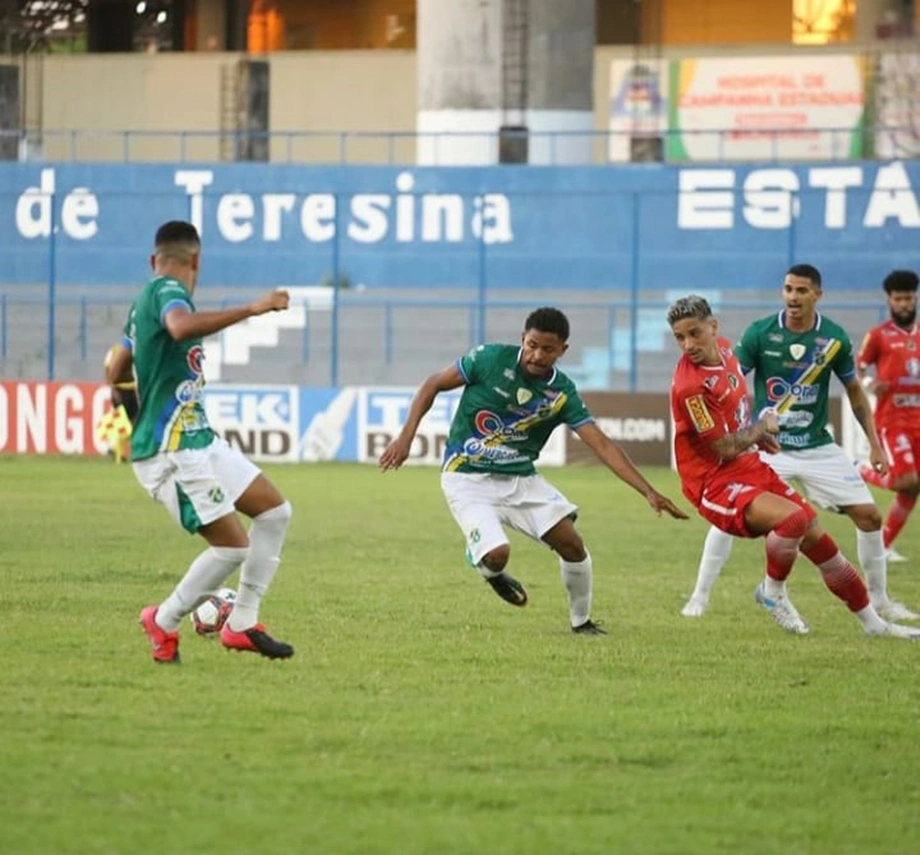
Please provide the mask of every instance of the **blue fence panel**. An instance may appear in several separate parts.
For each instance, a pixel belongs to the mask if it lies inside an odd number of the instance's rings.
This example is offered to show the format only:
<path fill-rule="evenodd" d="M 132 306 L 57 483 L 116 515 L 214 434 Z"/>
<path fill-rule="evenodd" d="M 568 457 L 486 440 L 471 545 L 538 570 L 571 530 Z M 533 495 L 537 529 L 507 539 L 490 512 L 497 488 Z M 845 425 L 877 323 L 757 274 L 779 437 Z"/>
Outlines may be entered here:
<path fill-rule="evenodd" d="M 475 168 L 314 167 L 289 165 L 237 164 L 192 167 L 169 164 L 0 164 L 0 351 L 5 361 L 23 349 L 27 336 L 44 336 L 48 376 L 54 376 L 57 339 L 79 338 L 73 360 L 93 358 L 89 339 L 116 322 L 100 316 L 99 303 L 122 300 L 147 278 L 152 235 L 159 224 L 171 218 L 190 219 L 200 226 L 205 246 L 200 296 L 235 301 L 234 291 L 338 284 L 329 309 L 312 311 L 299 335 L 294 361 L 328 359 L 327 382 L 339 384 L 340 360 L 347 347 L 352 369 L 362 354 L 387 366 L 404 359 L 414 305 L 395 302 L 394 290 L 416 294 L 416 307 L 440 304 L 437 322 L 451 328 L 444 349 L 479 342 L 534 300 L 595 305 L 587 319 L 595 337 L 584 359 L 590 377 L 626 371 L 628 388 L 638 388 L 640 354 L 662 352 L 662 307 L 675 295 L 697 290 L 729 303 L 755 292 L 776 293 L 786 266 L 803 260 L 823 271 L 827 293 L 863 294 L 878 307 L 880 278 L 893 267 L 915 267 L 920 229 L 920 162 L 852 162 L 843 164 L 559 167 L 502 166 Z M 5 299 L 30 286 L 36 310 L 27 317 Z M 21 325 L 39 315 L 46 321 L 42 330 Z M 79 307 L 56 314 L 56 305 Z"/>

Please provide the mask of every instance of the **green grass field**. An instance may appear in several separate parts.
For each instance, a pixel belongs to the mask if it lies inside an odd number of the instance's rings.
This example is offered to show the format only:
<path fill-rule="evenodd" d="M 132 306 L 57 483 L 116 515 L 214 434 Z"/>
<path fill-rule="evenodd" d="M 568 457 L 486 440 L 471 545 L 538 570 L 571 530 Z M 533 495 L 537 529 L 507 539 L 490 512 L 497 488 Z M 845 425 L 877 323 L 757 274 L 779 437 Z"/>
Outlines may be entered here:
<path fill-rule="evenodd" d="M 920 851 L 919 644 L 866 637 L 803 559 L 792 577 L 794 601 L 813 627 L 810 637 L 787 637 L 751 600 L 762 570 L 761 542 L 739 542 L 703 620 L 683 619 L 678 612 L 692 585 L 705 524 L 656 518 L 639 497 L 602 469 L 546 470 L 551 480 L 582 508 L 579 527 L 595 558 L 595 616 L 612 632 L 607 638 L 572 636 L 555 558 L 547 550 L 513 535 L 512 569 L 528 585 L 532 604 L 520 611 L 503 604 L 464 563 L 462 541 L 443 503 L 434 469 L 409 469 L 384 476 L 361 466 L 278 466 L 266 470 L 294 504 L 295 516 L 280 572 L 262 610 L 271 630 L 297 647 L 295 659 L 280 663 L 228 652 L 186 630 L 181 667 L 155 666 L 136 620 L 140 607 L 163 598 L 201 546 L 141 492 L 128 466 L 88 460 L 3 458 L 0 463 L 3 508 L 0 526 L 0 851 L 7 853 L 235 853 L 909 853 Z M 891 591 L 910 605 L 920 606 L 920 519 L 911 522 L 898 547 L 917 561 L 890 568 Z M 848 521 L 821 515 L 851 556 L 856 542 Z M 687 508 L 672 473 L 658 469 L 650 478 Z"/>

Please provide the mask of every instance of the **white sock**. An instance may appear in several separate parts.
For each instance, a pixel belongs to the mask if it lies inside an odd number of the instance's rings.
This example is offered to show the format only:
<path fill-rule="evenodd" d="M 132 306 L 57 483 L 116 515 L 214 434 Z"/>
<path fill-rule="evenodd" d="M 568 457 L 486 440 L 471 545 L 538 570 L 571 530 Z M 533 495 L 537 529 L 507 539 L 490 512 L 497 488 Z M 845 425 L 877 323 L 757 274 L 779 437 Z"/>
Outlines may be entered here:
<path fill-rule="evenodd" d="M 692 597 L 708 601 L 711 589 L 728 559 L 732 549 L 733 537 L 714 526 L 711 526 L 706 536 L 699 565 L 696 585 Z"/>
<path fill-rule="evenodd" d="M 774 601 L 786 595 L 786 587 L 784 581 L 774 579 L 768 575 L 765 575 L 763 586 L 764 593 L 766 597 Z"/>
<path fill-rule="evenodd" d="M 248 629 L 258 623 L 259 605 L 277 570 L 287 529 L 292 513 L 290 502 L 285 502 L 253 518 L 249 533 L 250 544 L 249 553 L 241 568 L 239 590 L 228 623 L 231 630 L 238 632 Z"/>
<path fill-rule="evenodd" d="M 162 629 L 168 632 L 177 631 L 183 618 L 202 602 L 229 577 L 246 558 L 249 550 L 244 547 L 207 547 L 192 563 L 179 583 L 167 599 L 160 604 L 157 611 L 155 621 Z"/>
<path fill-rule="evenodd" d="M 859 563 L 865 577 L 866 583 L 872 603 L 878 605 L 883 605 L 888 603 L 887 582 L 887 560 L 884 547 L 882 530 L 868 532 L 857 529 L 857 552 Z"/>
<path fill-rule="evenodd" d="M 576 627 L 586 622 L 590 616 L 592 593 L 592 582 L 593 572 L 591 556 L 587 552 L 584 560 L 580 562 L 569 562 L 560 558 L 560 575 L 567 592 L 569 600 L 571 626 Z"/>
<path fill-rule="evenodd" d="M 866 632 L 879 632 L 884 630 L 887 624 L 878 614 L 871 604 L 863 609 L 853 614 L 859 621 Z"/>

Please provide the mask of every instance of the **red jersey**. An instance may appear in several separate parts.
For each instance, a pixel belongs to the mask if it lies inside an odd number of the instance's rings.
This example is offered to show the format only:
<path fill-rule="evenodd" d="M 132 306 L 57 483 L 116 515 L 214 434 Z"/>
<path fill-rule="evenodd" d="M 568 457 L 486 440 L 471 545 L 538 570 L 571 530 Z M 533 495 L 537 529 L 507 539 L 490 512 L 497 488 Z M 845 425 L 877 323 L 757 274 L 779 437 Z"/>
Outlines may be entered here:
<path fill-rule="evenodd" d="M 761 465 L 759 454 L 746 452 L 733 459 L 725 460 L 710 447 L 713 442 L 748 425 L 750 421 L 750 406 L 743 372 L 728 340 L 719 337 L 718 342 L 721 364 L 717 366 L 694 365 L 685 354 L 677 365 L 671 387 L 671 411 L 675 426 L 675 457 L 684 495 L 698 507 L 705 487 L 715 479 L 736 478 Z M 756 452 L 756 446 L 752 445 L 751 452 Z"/>
<path fill-rule="evenodd" d="M 875 366 L 876 380 L 888 384 L 889 389 L 876 397 L 875 422 L 880 427 L 902 427 L 920 431 L 920 325 L 915 324 L 907 330 L 889 320 L 869 330 L 862 342 L 857 359 L 858 367 L 863 371 L 869 366 Z"/>

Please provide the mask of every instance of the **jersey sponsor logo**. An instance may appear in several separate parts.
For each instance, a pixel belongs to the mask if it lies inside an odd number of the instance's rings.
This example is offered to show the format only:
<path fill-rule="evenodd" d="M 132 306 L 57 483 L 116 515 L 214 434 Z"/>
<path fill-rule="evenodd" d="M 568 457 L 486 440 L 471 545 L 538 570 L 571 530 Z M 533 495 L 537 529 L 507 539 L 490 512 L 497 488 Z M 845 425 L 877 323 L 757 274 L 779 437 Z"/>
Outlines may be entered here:
<path fill-rule="evenodd" d="M 806 346 L 800 343 L 794 343 L 789 346 L 789 351 L 795 361 L 801 360 L 806 351 Z"/>
<path fill-rule="evenodd" d="M 199 345 L 195 345 L 188 350 L 186 358 L 189 369 L 197 376 L 203 374 L 203 365 L 205 357 L 203 346 Z"/>
<path fill-rule="evenodd" d="M 776 435 L 778 441 L 781 446 L 785 447 L 789 446 L 794 447 L 803 447 L 808 445 L 811 439 L 810 434 L 793 434 L 786 432 L 781 432 Z"/>
<path fill-rule="evenodd" d="M 476 429 L 480 436 L 489 439 L 495 438 L 504 441 L 521 441 L 527 438 L 526 434 L 504 423 L 501 417 L 494 413 L 486 410 L 477 411 L 474 421 Z"/>
<path fill-rule="evenodd" d="M 767 397 L 774 404 L 789 398 L 792 404 L 812 405 L 817 402 L 821 387 L 799 383 L 790 383 L 784 378 L 775 376 L 769 378 L 765 384 Z"/>
<path fill-rule="evenodd" d="M 893 403 L 895 407 L 904 408 L 913 408 L 920 407 L 920 394 L 905 394 L 895 394 L 893 397 Z"/>
<path fill-rule="evenodd" d="M 788 411 L 778 415 L 778 422 L 781 427 L 788 428 L 806 428 L 810 426 L 814 420 L 814 416 L 810 411 L 804 410 Z"/>
<path fill-rule="evenodd" d="M 463 444 L 463 454 L 469 458 L 488 459 L 498 463 L 517 463 L 529 460 L 527 456 L 512 448 L 501 445 L 488 445 L 486 440 L 478 438 L 469 438 Z"/>
<path fill-rule="evenodd" d="M 686 399 L 686 407 L 692 421 L 698 432 L 703 433 L 708 431 L 714 428 L 715 423 L 702 395 L 696 395 Z"/>

